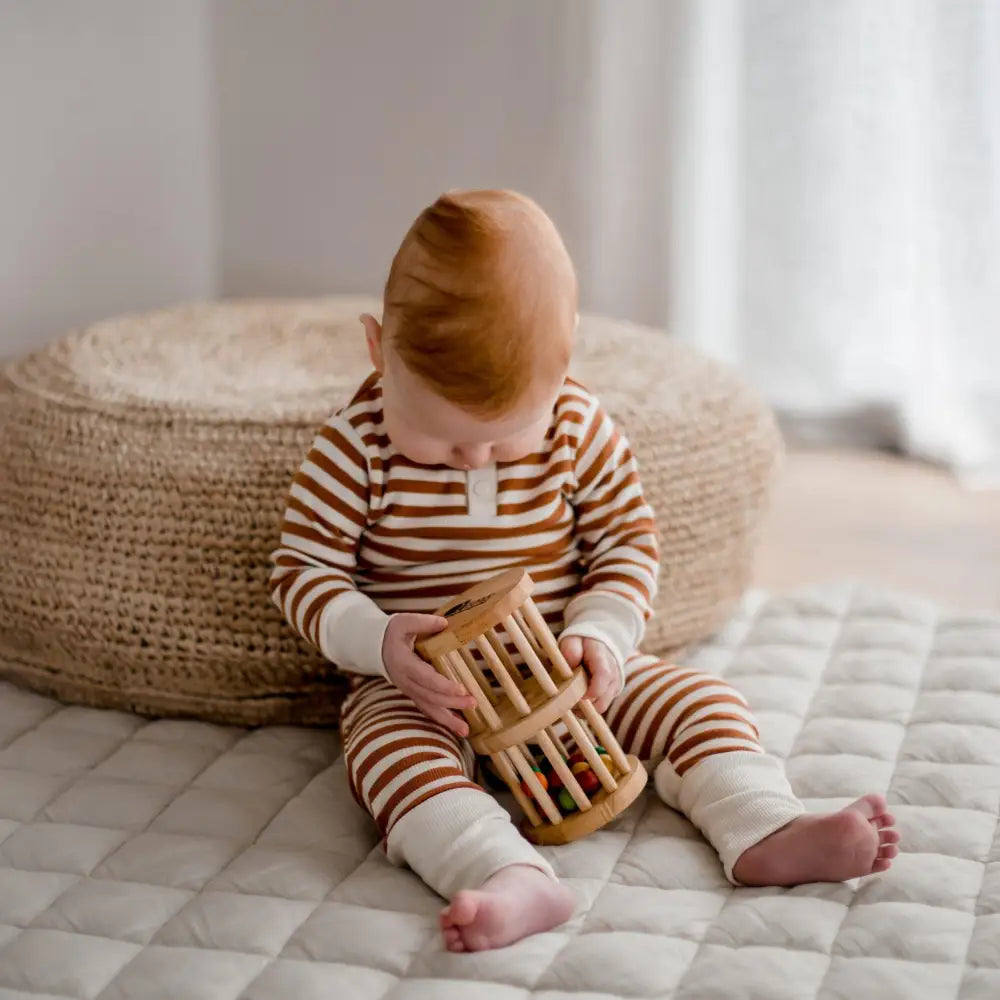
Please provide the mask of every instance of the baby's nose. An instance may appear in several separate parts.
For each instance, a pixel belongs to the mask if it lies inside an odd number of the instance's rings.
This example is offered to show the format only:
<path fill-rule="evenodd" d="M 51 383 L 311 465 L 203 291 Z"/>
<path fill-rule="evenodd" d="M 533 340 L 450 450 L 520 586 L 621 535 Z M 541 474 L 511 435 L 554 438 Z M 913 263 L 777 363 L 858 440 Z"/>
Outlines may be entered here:
<path fill-rule="evenodd" d="M 455 449 L 455 453 L 459 464 L 472 469 L 483 467 L 489 462 L 491 454 L 491 447 L 488 445 L 478 445 L 476 446 L 460 446 Z"/>

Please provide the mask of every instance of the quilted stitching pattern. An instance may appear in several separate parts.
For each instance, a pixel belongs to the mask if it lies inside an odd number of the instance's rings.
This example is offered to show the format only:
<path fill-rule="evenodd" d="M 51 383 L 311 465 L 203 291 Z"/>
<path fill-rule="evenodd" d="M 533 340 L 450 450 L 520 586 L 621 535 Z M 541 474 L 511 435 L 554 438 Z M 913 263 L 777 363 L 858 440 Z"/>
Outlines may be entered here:
<path fill-rule="evenodd" d="M 684 819 L 648 797 L 612 826 L 580 843 L 548 851 L 553 863 L 582 900 L 570 925 L 496 953 L 451 956 L 440 948 L 435 918 L 441 902 L 412 875 L 387 864 L 368 821 L 349 796 L 335 737 L 327 732 L 282 728 L 254 731 L 72 708 L 0 684 L 0 1000 L 182 998 L 189 1000 L 460 1000 L 596 1000 L 621 997 L 702 1000 L 866 997 L 995 1000 L 1000 989 L 1000 620 L 951 618 L 916 600 L 844 585 L 773 598 L 752 594 L 728 626 L 688 661 L 734 680 L 756 708 L 767 748 L 785 759 L 795 789 L 814 810 L 835 808 L 867 790 L 887 791 L 904 838 L 903 851 L 890 873 L 854 884 L 734 891 L 725 881 L 713 852 Z"/>

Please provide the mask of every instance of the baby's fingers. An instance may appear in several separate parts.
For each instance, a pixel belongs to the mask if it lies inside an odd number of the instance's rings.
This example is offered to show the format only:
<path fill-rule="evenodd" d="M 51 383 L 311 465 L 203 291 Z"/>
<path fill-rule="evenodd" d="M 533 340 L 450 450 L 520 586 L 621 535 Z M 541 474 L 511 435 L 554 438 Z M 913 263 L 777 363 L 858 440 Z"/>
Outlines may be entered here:
<path fill-rule="evenodd" d="M 458 736 L 463 738 L 467 736 L 469 731 L 468 726 L 463 718 L 455 712 L 429 702 L 417 701 L 418 707 L 430 718 Z"/>
<path fill-rule="evenodd" d="M 607 710 L 614 698 L 617 692 L 617 685 L 616 681 L 612 680 L 601 690 L 593 700 L 593 703 L 598 712 L 603 713 Z"/>
<path fill-rule="evenodd" d="M 608 706 L 617 692 L 620 681 L 620 673 L 610 653 L 601 642 L 589 638 L 584 640 L 583 647 L 584 660 L 591 677 L 586 696 L 599 711 L 603 712 Z"/>
<path fill-rule="evenodd" d="M 608 669 L 602 664 L 598 663 L 591 663 L 587 665 L 590 676 L 587 690 L 585 697 L 592 702 L 598 707 L 598 701 L 601 697 L 609 685 L 610 678 Z"/>
<path fill-rule="evenodd" d="M 587 690 L 585 694 L 585 698 L 596 704 L 596 700 L 603 689 L 605 681 L 598 671 L 592 670 L 590 676 Z"/>
<path fill-rule="evenodd" d="M 416 700 L 445 708 L 458 709 L 471 709 L 476 707 L 475 699 L 462 689 L 460 693 L 443 694 L 419 685 L 415 685 Z"/>
<path fill-rule="evenodd" d="M 559 648 L 570 667 L 574 668 L 580 664 L 583 659 L 583 642 L 581 637 L 577 636 L 568 636 L 561 639 L 559 643 Z"/>
<path fill-rule="evenodd" d="M 454 681 L 442 675 L 432 666 L 414 653 L 410 653 L 406 658 L 406 672 L 411 682 L 421 688 L 438 696 L 449 698 L 456 698 L 469 697 L 463 687 Z"/>

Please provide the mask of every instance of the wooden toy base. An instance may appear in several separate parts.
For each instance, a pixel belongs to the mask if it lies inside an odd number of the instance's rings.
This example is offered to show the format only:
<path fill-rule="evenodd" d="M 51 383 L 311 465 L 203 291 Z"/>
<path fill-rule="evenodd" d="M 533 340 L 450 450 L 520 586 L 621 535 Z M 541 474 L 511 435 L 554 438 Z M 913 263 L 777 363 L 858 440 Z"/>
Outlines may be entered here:
<path fill-rule="evenodd" d="M 557 824 L 545 823 L 534 827 L 525 820 L 521 826 L 522 833 L 531 842 L 538 845 L 549 846 L 565 844 L 581 838 L 606 825 L 629 806 L 643 790 L 648 780 L 646 770 L 634 755 L 628 755 L 630 773 L 619 780 L 617 789 L 612 793 L 602 790 L 593 797 L 591 810 L 574 812 Z"/>

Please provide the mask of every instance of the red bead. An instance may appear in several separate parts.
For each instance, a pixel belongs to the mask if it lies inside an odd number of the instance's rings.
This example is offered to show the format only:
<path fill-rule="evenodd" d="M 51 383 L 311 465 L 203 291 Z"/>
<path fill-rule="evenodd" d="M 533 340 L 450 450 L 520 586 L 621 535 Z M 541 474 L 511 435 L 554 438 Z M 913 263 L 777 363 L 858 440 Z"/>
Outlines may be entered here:
<path fill-rule="evenodd" d="M 578 773 L 576 776 L 579 783 L 584 792 L 589 796 L 597 792 L 601 786 L 598 777 L 592 769 Z"/>

